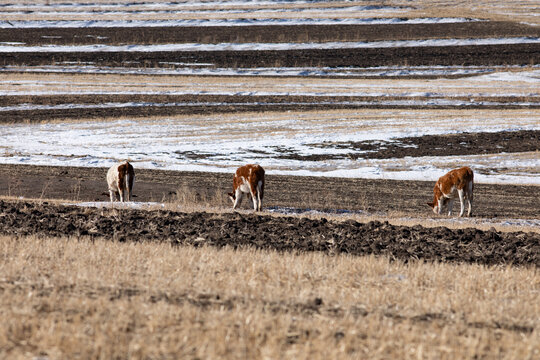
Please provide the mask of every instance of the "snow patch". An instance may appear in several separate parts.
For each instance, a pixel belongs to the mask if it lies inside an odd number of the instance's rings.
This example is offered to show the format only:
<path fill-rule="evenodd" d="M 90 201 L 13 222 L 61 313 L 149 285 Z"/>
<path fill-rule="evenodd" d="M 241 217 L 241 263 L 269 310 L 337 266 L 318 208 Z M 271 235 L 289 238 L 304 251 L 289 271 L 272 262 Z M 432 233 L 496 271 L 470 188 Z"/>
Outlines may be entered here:
<path fill-rule="evenodd" d="M 230 43 L 208 44 L 191 43 L 143 45 L 134 44 L 126 45 L 105 45 L 101 44 L 83 45 L 50 45 L 34 46 L 0 45 L 0 53 L 25 52 L 49 52 L 53 53 L 66 52 L 178 52 L 183 51 L 187 52 L 202 51 L 210 52 L 215 51 L 284 51 L 288 50 L 339 49 L 382 48 L 427 47 L 486 45 L 525 44 L 535 44 L 540 43 L 540 37 L 511 37 L 509 38 L 487 38 L 465 39 L 439 39 L 384 41 L 360 42 L 331 42 L 309 43 Z"/>
<path fill-rule="evenodd" d="M 362 18 L 279 18 L 258 19 L 254 18 L 234 19 L 189 19 L 167 20 L 60 20 L 56 21 L 52 20 L 20 20 L 0 21 L 0 28 L 88 28 L 105 27 L 109 28 L 122 27 L 205 27 L 230 26 L 262 26 L 285 25 L 291 26 L 300 25 L 367 25 L 390 24 L 426 24 L 449 23 L 460 23 L 478 21 L 483 21 L 478 19 L 459 18 Z"/>
<path fill-rule="evenodd" d="M 254 121 L 243 114 L 185 117 L 172 119 L 144 120 L 125 120 L 102 122 L 89 122 L 0 125 L 0 163 L 97 167 L 108 167 L 122 159 L 130 159 L 136 168 L 214 172 L 233 171 L 241 164 L 252 162 L 260 163 L 271 174 L 406 180 L 436 180 L 440 175 L 461 164 L 468 164 L 476 172 L 475 181 L 486 183 L 505 183 L 540 184 L 540 159 L 536 153 L 502 154 L 391 159 L 353 159 L 334 156 L 355 150 L 328 147 L 314 147 L 313 144 L 374 140 L 389 140 L 394 138 L 435 134 L 454 133 L 467 124 L 467 131 L 499 131 L 540 129 L 534 113 L 514 118 L 510 125 L 505 117 L 493 116 L 489 119 L 444 119 L 418 118 L 418 113 L 403 112 L 389 114 L 389 119 L 373 119 L 361 117 L 348 118 L 337 115 L 338 123 L 326 114 L 288 117 L 272 114 L 262 115 Z M 302 155 L 329 154 L 332 160 L 314 161 L 302 159 Z M 289 153 L 300 154 L 298 159 L 282 156 Z M 118 138 L 125 139 L 119 147 Z M 264 132 L 264 137 L 252 135 Z"/>

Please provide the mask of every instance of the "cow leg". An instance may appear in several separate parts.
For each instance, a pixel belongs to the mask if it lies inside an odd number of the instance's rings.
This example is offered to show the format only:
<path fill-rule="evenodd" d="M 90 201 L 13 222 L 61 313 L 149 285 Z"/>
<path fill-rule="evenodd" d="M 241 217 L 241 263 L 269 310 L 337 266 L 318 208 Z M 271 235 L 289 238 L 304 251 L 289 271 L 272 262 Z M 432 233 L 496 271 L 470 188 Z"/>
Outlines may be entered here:
<path fill-rule="evenodd" d="M 453 201 L 454 201 L 451 197 L 448 201 L 447 205 L 448 207 L 448 216 L 451 216 L 452 211 L 453 207 Z"/>
<path fill-rule="evenodd" d="M 471 217 L 472 213 L 472 203 L 471 199 L 467 198 L 468 205 L 468 209 L 467 216 L 470 217 Z"/>
<path fill-rule="evenodd" d="M 444 197 L 440 197 L 437 202 L 437 209 L 436 214 L 441 215 L 443 212 L 445 204 L 444 199 Z"/>
<path fill-rule="evenodd" d="M 257 211 L 261 211 L 262 207 L 262 202 L 260 196 L 260 192 L 261 191 L 257 190 L 257 207 L 256 209 Z"/>
<path fill-rule="evenodd" d="M 240 189 L 237 189 L 235 192 L 235 199 L 233 207 L 233 209 L 236 209 L 239 204 L 240 204 L 242 199 L 243 193 Z"/>
<path fill-rule="evenodd" d="M 132 201 L 132 194 L 133 180 L 132 176 L 128 173 L 128 174 L 126 177 L 126 187 L 127 197 L 127 201 Z"/>
<path fill-rule="evenodd" d="M 458 194 L 460 202 L 460 213 L 459 217 L 462 217 L 464 213 L 465 206 L 464 201 L 464 191 L 463 189 L 459 190 L 458 188 Z"/>
<path fill-rule="evenodd" d="M 470 185 L 469 188 L 469 190 L 467 194 L 468 208 L 468 217 L 471 217 L 472 213 L 472 206 L 473 198 L 472 185 Z"/>
<path fill-rule="evenodd" d="M 253 189 L 249 189 L 252 191 L 250 193 L 253 204 L 254 211 L 257 211 L 258 209 L 258 201 L 255 193 L 254 193 Z M 256 190 L 255 191 L 256 193 Z"/>
<path fill-rule="evenodd" d="M 115 191 L 110 189 L 109 189 L 111 204 L 113 203 L 116 197 L 115 195 Z"/>
<path fill-rule="evenodd" d="M 124 202 L 124 190 L 125 190 L 123 186 L 122 185 L 118 179 L 117 185 L 120 201 L 120 202 Z"/>
<path fill-rule="evenodd" d="M 262 211 L 262 196 L 261 198 L 262 190 L 262 182 L 259 181 L 257 188 L 257 192 L 258 206 L 258 211 Z"/>
<path fill-rule="evenodd" d="M 255 201 L 253 197 L 251 192 L 247 193 L 248 200 L 252 203 L 252 207 L 253 205 L 254 207 Z"/>

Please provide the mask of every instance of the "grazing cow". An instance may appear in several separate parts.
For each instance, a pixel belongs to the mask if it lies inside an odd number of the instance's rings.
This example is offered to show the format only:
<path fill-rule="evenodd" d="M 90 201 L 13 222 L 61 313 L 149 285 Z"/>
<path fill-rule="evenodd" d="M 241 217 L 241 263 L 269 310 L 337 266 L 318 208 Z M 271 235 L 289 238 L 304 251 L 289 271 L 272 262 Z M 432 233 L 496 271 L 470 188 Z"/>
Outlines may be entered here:
<path fill-rule="evenodd" d="M 249 193 L 253 202 L 254 211 L 261 211 L 264 192 L 264 177 L 265 173 L 263 168 L 259 165 L 248 164 L 238 168 L 234 176 L 233 183 L 233 192 L 228 194 L 232 201 L 234 210 L 239 205 L 242 199 L 243 193 Z"/>
<path fill-rule="evenodd" d="M 135 177 L 133 166 L 127 161 L 114 165 L 108 170 L 107 175 L 107 181 L 110 195 L 111 203 L 112 204 L 116 198 L 116 194 L 119 194 L 120 200 L 122 202 L 126 201 L 131 201 L 131 193 Z"/>
<path fill-rule="evenodd" d="M 451 215 L 453 204 L 453 200 L 457 197 L 459 197 L 461 206 L 460 217 L 463 216 L 465 207 L 464 200 L 466 198 L 468 202 L 468 211 L 467 216 L 471 216 L 473 197 L 473 189 L 474 185 L 473 178 L 474 177 L 473 172 L 469 167 L 464 167 L 452 170 L 443 176 L 439 178 L 434 187 L 434 201 L 427 204 L 433 208 L 434 213 L 441 214 L 443 210 L 443 207 L 448 206 L 448 216 Z"/>

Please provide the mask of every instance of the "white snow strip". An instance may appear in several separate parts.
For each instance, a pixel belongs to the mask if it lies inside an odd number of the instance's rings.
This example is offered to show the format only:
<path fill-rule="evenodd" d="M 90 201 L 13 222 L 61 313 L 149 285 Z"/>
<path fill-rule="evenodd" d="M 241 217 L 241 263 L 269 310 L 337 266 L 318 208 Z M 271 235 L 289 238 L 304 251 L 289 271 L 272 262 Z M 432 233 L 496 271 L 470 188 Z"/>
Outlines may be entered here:
<path fill-rule="evenodd" d="M 383 48 L 416 47 L 431 47 L 483 45 L 502 45 L 511 44 L 540 43 L 540 37 L 515 37 L 513 38 L 488 38 L 466 39 L 439 39 L 395 41 L 351 42 L 298 43 L 236 43 L 202 44 L 192 43 L 178 44 L 134 45 L 104 45 L 100 44 L 84 45 L 58 45 L 26 46 L 0 45 L 0 53 L 23 52 L 23 53 L 36 52 L 150 52 L 213 51 L 283 51 L 287 50 L 338 49 Z"/>
<path fill-rule="evenodd" d="M 113 67 L 89 65 L 59 65 L 37 66 L 15 66 L 11 65 L 0 67 L 0 73 L 20 72 L 27 73 L 104 74 L 155 75 L 213 76 L 299 77 L 363 77 L 394 78 L 416 76 L 420 77 L 425 76 L 449 77 L 456 76 L 468 76 L 470 80 L 489 82 L 516 81 L 534 83 L 540 81 L 540 72 L 535 70 L 518 72 L 507 70 L 538 69 L 540 65 L 525 66 L 521 65 L 484 67 L 480 66 L 436 66 L 432 67 L 422 66 L 399 66 L 366 68 L 344 67 L 271 67 L 249 68 L 215 68 L 210 64 L 201 63 L 197 64 L 175 63 L 164 63 L 161 64 L 177 67 L 175 68 L 165 68 Z M 471 75 L 491 75 L 481 77 Z M 32 82 L 37 85 L 42 82 Z"/>
<path fill-rule="evenodd" d="M 324 16 L 330 17 L 346 12 L 381 12 L 385 11 L 398 12 L 403 12 L 405 9 L 362 6 L 332 7 L 327 7 L 320 9 L 311 7 L 279 8 L 224 8 L 220 9 L 212 8 L 184 9 L 175 9 L 174 5 L 160 9 L 144 9 L 140 8 L 122 9 L 105 8 L 83 9 L 55 9 L 55 11 L 50 11 L 50 9 L 22 9 L 18 10 L 14 9 L 10 9 L 7 11 L 1 11 L 7 9 L 0 8 L 0 12 L 0 16 L 21 15 L 26 15 L 30 14 L 35 17 L 40 17 L 53 15 L 58 16 L 87 16 L 112 15 L 125 16 L 142 15 L 171 14 L 172 16 L 187 15 L 195 15 L 199 16 L 210 15 L 248 14 L 252 17 L 256 17 L 261 15 L 276 14 L 280 16 L 293 13 L 298 16 L 308 13 L 311 14 L 324 13 Z"/>
<path fill-rule="evenodd" d="M 496 101 L 479 101 L 474 97 L 481 97 L 485 99 L 501 97 L 539 97 L 540 93 L 507 93 L 503 94 L 471 93 L 453 93 L 449 94 L 425 92 L 412 93 L 408 92 L 396 93 L 360 92 L 302 92 L 298 91 L 290 92 L 272 92 L 250 91 L 243 92 L 225 91 L 216 92 L 202 91 L 100 91 L 87 90 L 57 91 L 52 90 L 40 91 L 14 90 L 16 91 L 0 91 L 0 96 L 15 96 L 19 95 L 36 96 L 81 95 L 169 95 L 173 96 L 194 95 L 225 96 L 243 96 L 247 97 L 268 96 L 297 96 L 320 97 L 360 97 L 375 98 L 371 101 L 339 101 L 315 102 L 319 104 L 338 104 L 361 105 L 378 104 L 404 106 L 409 105 L 451 105 L 458 106 L 462 105 L 481 106 L 515 105 L 530 106 L 538 106 L 538 101 L 529 101 L 525 102 L 517 101 L 500 102 Z M 182 106 L 194 103 L 171 103 L 167 105 L 163 103 L 136 103 L 132 105 L 121 105 L 124 103 L 105 103 L 103 107 L 140 106 Z M 272 105 L 273 103 L 263 102 L 243 102 L 236 105 L 249 104 L 261 104 Z M 410 99 L 391 100 L 377 99 L 389 97 L 401 97 Z M 282 102 L 278 104 L 310 104 L 310 102 Z M 13 108 L 9 107 L 9 110 L 26 110 L 16 104 Z M 218 105 L 225 105 L 225 103 L 207 103 L 199 103 L 199 104 Z M 466 100 L 452 99 L 470 97 Z M 50 105 L 44 105 L 43 109 Z M 78 104 L 71 104 L 77 107 Z M 39 105 L 34 109 L 39 109 Z"/>
<path fill-rule="evenodd" d="M 343 3 L 340 6 L 319 8 L 312 6 L 318 3 L 327 3 L 327 0 L 321 1 L 282 1 L 278 0 L 270 1 L 254 1 L 206 1 L 172 2 L 137 2 L 115 3 L 87 3 L 83 2 L 35 4 L 30 3 L 20 4 L 8 3 L 0 6 L 1 9 L 12 11 L 21 11 L 30 12 L 45 11 L 57 13 L 62 11 L 73 12 L 84 10 L 101 11 L 124 11 L 128 12 L 139 11 L 155 11 L 161 9 L 168 9 L 175 12 L 214 11 L 234 10 L 253 12 L 261 10 L 266 11 L 278 10 L 281 11 L 303 11 L 308 9 L 324 11 L 327 10 L 332 11 L 336 9 L 343 9 L 361 11 L 386 10 L 398 10 L 406 8 L 381 5 L 368 5 L 366 6 Z M 291 7 L 288 5 L 296 5 Z"/>
<path fill-rule="evenodd" d="M 527 83 L 540 84 L 540 71 L 533 71 L 529 72 L 499 72 L 491 74 L 485 74 L 469 78 L 473 81 L 480 81 L 485 82 L 487 81 L 500 83 L 507 82 L 523 82 Z"/>
<path fill-rule="evenodd" d="M 248 4 L 257 5 L 257 6 L 277 4 L 287 4 L 291 2 L 290 0 L 201 0 L 203 1 L 194 0 L 179 2 L 142 1 L 132 2 L 124 2 L 120 1 L 101 1 L 93 2 L 89 1 L 59 2 L 34 3 L 25 2 L 24 4 L 13 2 L 11 3 L 7 2 L 2 6 L 6 8 L 22 8 L 26 9 L 41 8 L 55 8 L 92 7 L 121 8 L 128 8 L 134 6 L 147 8 L 151 8 L 169 6 L 187 7 L 188 8 L 206 6 L 218 7 L 221 6 L 242 6 Z M 324 3 L 329 0 L 294 0 L 294 4 L 319 3 Z"/>
<path fill-rule="evenodd" d="M 0 67 L 0 72 L 54 73 L 104 74 L 174 75 L 223 76 L 260 76 L 283 77 L 291 76 L 314 77 L 334 76 L 347 77 L 395 77 L 418 76 L 461 76 L 485 74 L 504 68 L 495 66 L 487 68 L 474 66 L 464 67 L 445 66 L 435 67 L 385 67 L 365 68 L 343 67 L 285 67 L 277 68 L 273 67 L 249 68 L 213 68 L 211 64 L 200 63 L 196 64 L 163 62 L 162 65 L 181 66 L 181 68 L 141 68 L 113 67 L 86 65 L 62 65 L 40 66 L 9 66 Z M 524 66 L 506 66 L 504 69 L 513 68 L 518 69 Z M 535 65 L 531 67 L 540 67 L 540 65 Z M 210 68 L 202 68 L 206 66 Z"/>
<path fill-rule="evenodd" d="M 44 4 L 36 3 L 6 3 L 0 6 L 2 9 L 35 11 L 37 9 L 46 9 L 53 10 L 64 9 L 64 10 L 85 8 L 100 9 L 130 9 L 135 8 L 149 10 L 160 8 L 187 9 L 196 9 L 207 8 L 211 9 L 232 8 L 242 8 L 255 9 L 263 7 L 285 5 L 315 5 L 319 3 L 328 3 L 328 0 L 308 0 L 304 1 L 298 0 L 290 1 L 292 0 L 249 0 L 245 1 L 223 0 L 206 0 L 202 1 L 190 0 L 191 1 L 165 2 L 154 1 L 126 2 L 69 2 L 51 3 L 48 1 Z M 348 8 L 353 7 L 362 10 L 398 9 L 403 8 L 381 5 L 373 5 L 361 6 L 342 3 L 341 8 Z"/>
<path fill-rule="evenodd" d="M 199 102 L 160 103 L 144 102 L 106 103 L 98 104 L 79 104 L 71 103 L 51 105 L 29 104 L 22 104 L 10 106 L 0 107 L 0 112 L 15 111 L 57 110 L 68 109 L 98 109 L 136 107 L 190 107 L 205 106 L 209 107 L 230 106 L 279 106 L 334 105 L 361 106 L 453 106 L 457 107 L 502 106 L 507 106 L 540 107 L 540 102 L 508 102 L 486 101 L 472 101 L 456 100 L 441 98 L 433 98 L 425 100 L 408 100 L 378 101 L 375 99 L 372 101 L 342 101 L 298 102 L 282 102 L 278 103 L 272 102 Z"/>
<path fill-rule="evenodd" d="M 71 103 L 52 105 L 26 104 L 21 104 L 12 106 L 0 107 L 0 112 L 13 111 L 24 111 L 47 110 L 77 109 L 90 109 L 97 108 L 101 109 L 112 108 L 139 107 L 144 107 L 148 106 L 157 107 L 186 106 L 198 106 L 202 105 L 209 106 L 216 106 L 221 105 L 221 103 L 217 104 L 207 103 L 161 103 L 139 102 L 128 102 L 124 103 L 113 103 L 91 104 L 75 104 Z"/>
<path fill-rule="evenodd" d="M 164 208 L 166 204 L 155 202 L 139 202 L 135 201 L 125 202 L 121 202 L 115 201 L 112 206 L 110 201 L 95 201 L 93 202 L 70 202 L 64 203 L 61 205 L 72 206 L 86 207 L 105 208 L 110 208 L 111 206 L 117 209 L 119 208 L 124 209 L 151 210 L 159 208 Z"/>
<path fill-rule="evenodd" d="M 261 26 L 284 25 L 292 26 L 297 25 L 366 25 L 389 24 L 416 24 L 461 23 L 482 20 L 463 18 L 412 18 L 408 19 L 404 18 L 294 18 L 290 19 L 282 18 L 254 19 L 244 19 L 189 19 L 167 20 L 61 20 L 57 21 L 51 20 L 13 20 L 9 21 L 5 20 L 0 20 L 0 28 L 87 28 L 106 27 L 110 28 L 115 27 L 204 27 L 227 26 Z"/>

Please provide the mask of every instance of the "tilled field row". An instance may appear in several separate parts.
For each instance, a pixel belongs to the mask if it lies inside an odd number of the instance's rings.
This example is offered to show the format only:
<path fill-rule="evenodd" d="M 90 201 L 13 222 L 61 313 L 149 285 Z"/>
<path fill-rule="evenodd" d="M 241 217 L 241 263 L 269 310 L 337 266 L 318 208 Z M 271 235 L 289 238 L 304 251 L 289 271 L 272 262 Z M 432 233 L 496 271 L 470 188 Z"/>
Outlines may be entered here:
<path fill-rule="evenodd" d="M 251 247 L 281 251 L 318 251 L 331 254 L 344 253 L 355 255 L 381 255 L 407 262 L 415 260 L 485 264 L 490 265 L 519 265 L 540 266 L 540 234 L 519 232 L 511 233 L 473 229 L 426 228 L 419 225 L 410 227 L 392 225 L 387 222 L 372 221 L 368 223 L 361 223 L 352 220 L 336 222 L 326 220 L 291 217 L 260 216 L 254 214 L 224 213 L 218 214 L 199 212 L 186 213 L 167 211 L 112 210 L 23 202 L 13 202 L 0 201 L 0 230 L 4 235 L 24 236 L 28 235 L 104 238 L 119 241 L 164 241 L 180 245 L 226 247 Z"/>
<path fill-rule="evenodd" d="M 474 38 L 540 36 L 540 30 L 536 27 L 517 23 L 497 21 L 482 22 L 416 24 L 328 25 L 244 26 L 240 27 L 228 26 L 192 27 L 188 26 L 176 27 L 112 27 L 34 28 L 8 28 L 0 29 L 0 42 L 19 42 L 27 45 L 46 44 L 57 45 L 94 44 L 98 41 L 102 44 L 152 43 L 157 44 L 180 43 L 214 43 L 293 42 L 364 41 L 399 40 L 449 38 Z"/>
<path fill-rule="evenodd" d="M 71 121 L 120 117 L 143 118 L 158 116 L 201 115 L 210 114 L 227 114 L 253 112 L 319 111 L 342 110 L 385 109 L 420 110 L 442 110 L 446 109 L 477 110 L 507 110 L 536 109 L 540 108 L 540 102 L 526 103 L 516 102 L 524 98 L 491 98 L 485 103 L 481 99 L 469 100 L 451 99 L 452 104 L 444 98 L 400 99 L 385 98 L 381 100 L 371 98 L 363 100 L 359 98 L 350 98 L 344 101 L 319 99 L 294 101 L 294 99 L 277 99 L 277 103 L 268 98 L 252 97 L 235 98 L 238 102 L 228 102 L 210 103 L 203 95 L 198 102 L 172 103 L 114 103 L 102 104 L 88 103 L 84 104 L 62 103 L 54 105 L 39 104 L 48 100 L 34 97 L 36 104 L 22 103 L 18 109 L 16 104 L 11 109 L 5 108 L 0 113 L 0 123 L 37 122 L 56 120 L 67 120 Z M 503 100 L 499 104 L 496 100 Z"/>
<path fill-rule="evenodd" d="M 117 104 L 125 104 L 126 108 L 132 103 L 139 103 L 149 107 L 193 105 L 213 104 L 217 107 L 236 106 L 284 106 L 291 105 L 318 106 L 330 108 L 344 106 L 366 106 L 370 104 L 382 106 L 395 107 L 404 106 L 413 107 L 424 102 L 426 107 L 433 106 L 453 106 L 449 104 L 437 104 L 437 100 L 443 100 L 461 102 L 468 108 L 503 107 L 509 107 L 519 104 L 519 108 L 540 107 L 540 96 L 535 94 L 507 96 L 501 95 L 464 95 L 442 94 L 426 96 L 417 95 L 405 96 L 387 95 L 383 96 L 331 95 L 318 96 L 302 95 L 216 95 L 196 94 L 174 95 L 134 94 L 88 94 L 34 95 L 30 94 L 12 95 L 7 95 L 0 97 L 0 107 L 24 105 L 20 111 L 27 111 L 32 105 L 41 106 L 69 105 L 76 109 L 78 105 L 99 105 L 105 108 L 113 107 Z"/>
<path fill-rule="evenodd" d="M 67 63 L 89 63 L 107 66 L 158 67 L 165 63 L 209 64 L 216 67 L 239 67 L 243 68 L 266 67 L 304 67 L 308 66 L 331 67 L 353 66 L 358 67 L 369 67 L 403 65 L 414 66 L 447 66 L 454 65 L 465 66 L 528 65 L 536 63 L 540 53 L 540 44 L 535 43 L 519 44 L 416 47 L 386 48 L 335 49 L 286 50 L 206 51 L 165 51 L 143 52 L 8 52 L 0 54 L 0 65 L 37 65 Z"/>

